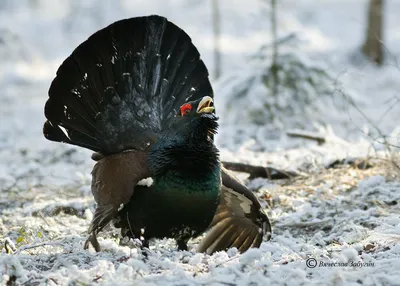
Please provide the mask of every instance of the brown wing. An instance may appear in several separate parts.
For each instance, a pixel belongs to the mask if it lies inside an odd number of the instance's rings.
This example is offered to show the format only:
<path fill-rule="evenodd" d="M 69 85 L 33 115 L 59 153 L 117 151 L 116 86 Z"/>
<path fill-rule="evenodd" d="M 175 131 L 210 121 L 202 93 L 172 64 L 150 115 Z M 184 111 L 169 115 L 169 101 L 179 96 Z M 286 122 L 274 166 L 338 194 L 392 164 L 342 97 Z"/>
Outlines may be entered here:
<path fill-rule="evenodd" d="M 92 174 L 92 192 L 96 202 L 97 206 L 95 213 L 88 231 L 91 234 L 85 244 L 85 248 L 88 248 L 90 241 L 97 251 L 101 251 L 95 235 L 100 231 L 116 216 L 121 205 L 128 203 L 133 193 L 135 185 L 142 179 L 150 176 L 150 172 L 147 166 L 147 161 L 148 153 L 141 151 L 124 151 L 124 152 L 104 157 L 96 155 L 95 158 L 100 159 L 95 165 Z"/>
<path fill-rule="evenodd" d="M 267 234 L 267 241 L 271 236 L 271 226 L 268 218 L 255 195 L 244 185 L 223 167 L 222 174 L 221 201 L 206 236 L 201 242 L 198 248 L 198 252 L 205 252 L 210 254 L 216 251 L 226 250 L 232 247 L 236 247 L 241 253 L 252 247 L 259 247 L 265 234 Z"/>

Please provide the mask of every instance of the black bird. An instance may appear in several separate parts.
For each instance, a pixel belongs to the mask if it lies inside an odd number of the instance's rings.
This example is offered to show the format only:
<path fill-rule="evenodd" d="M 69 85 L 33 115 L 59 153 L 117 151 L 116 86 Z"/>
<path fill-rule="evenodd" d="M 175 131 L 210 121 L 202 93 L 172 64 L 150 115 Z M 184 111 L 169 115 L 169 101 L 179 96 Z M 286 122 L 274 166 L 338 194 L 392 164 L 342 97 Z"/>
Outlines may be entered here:
<path fill-rule="evenodd" d="M 175 238 L 179 249 L 187 249 L 187 240 L 200 235 L 208 229 L 208 233 L 201 243 L 198 250 L 207 253 L 236 247 L 242 252 L 251 247 L 259 247 L 266 232 L 268 240 L 271 232 L 270 223 L 255 195 L 220 165 L 218 150 L 212 142 L 218 126 L 213 103 L 213 91 L 208 78 L 208 72 L 189 36 L 181 29 L 163 17 L 153 15 L 122 20 L 96 32 L 76 48 L 59 68 L 49 90 L 49 98 L 45 106 L 46 121 L 43 130 L 45 137 L 50 140 L 77 145 L 94 151 L 92 158 L 97 161 L 92 172 L 92 190 L 97 206 L 89 231 L 90 236 L 84 245 L 86 249 L 91 242 L 97 252 L 101 249 L 95 235 L 112 221 L 121 231 L 121 235 L 142 239 L 144 247 L 151 238 Z M 141 182 L 147 178 L 151 182 L 146 185 Z"/>

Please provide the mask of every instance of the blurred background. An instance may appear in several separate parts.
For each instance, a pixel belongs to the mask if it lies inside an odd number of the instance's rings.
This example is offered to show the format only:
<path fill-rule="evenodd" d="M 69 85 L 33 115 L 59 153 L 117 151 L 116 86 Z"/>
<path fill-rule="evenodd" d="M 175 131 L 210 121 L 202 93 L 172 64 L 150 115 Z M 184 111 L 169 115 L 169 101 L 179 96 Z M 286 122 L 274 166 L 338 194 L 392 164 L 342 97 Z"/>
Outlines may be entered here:
<path fill-rule="evenodd" d="M 80 43 L 97 30 L 119 19 L 154 14 L 165 16 L 183 29 L 191 36 L 210 72 L 216 99 L 217 112 L 221 118 L 221 134 L 218 138 L 219 145 L 233 150 L 244 144 L 256 151 L 283 149 L 295 147 L 305 142 L 287 137 L 287 132 L 294 129 L 321 134 L 334 134 L 348 140 L 376 140 L 383 136 L 397 143 L 397 128 L 400 112 L 399 96 L 400 86 L 397 58 L 400 51 L 400 40 L 399 23 L 400 1 L 396 0 L 248 0 L 162 0 L 158 1 L 122 0 L 65 0 L 0 0 L 0 148 L 6 151 L 7 147 L 30 148 L 34 145 L 49 146 L 40 133 L 44 121 L 43 110 L 48 88 L 59 65 Z"/>

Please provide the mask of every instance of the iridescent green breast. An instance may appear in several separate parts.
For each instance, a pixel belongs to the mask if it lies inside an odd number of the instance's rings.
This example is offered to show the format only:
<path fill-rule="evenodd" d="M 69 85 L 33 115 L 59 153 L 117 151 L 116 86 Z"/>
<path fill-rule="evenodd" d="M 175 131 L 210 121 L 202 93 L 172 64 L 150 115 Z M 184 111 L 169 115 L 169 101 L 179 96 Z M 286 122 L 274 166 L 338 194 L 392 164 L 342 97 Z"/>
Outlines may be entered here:
<path fill-rule="evenodd" d="M 221 184 L 220 167 L 219 163 L 215 168 L 206 175 L 200 178 L 192 177 L 185 175 L 175 170 L 170 170 L 166 172 L 162 175 L 154 178 L 153 186 L 157 192 L 166 192 L 172 196 L 183 196 L 206 197 L 219 197 L 220 187 Z"/>

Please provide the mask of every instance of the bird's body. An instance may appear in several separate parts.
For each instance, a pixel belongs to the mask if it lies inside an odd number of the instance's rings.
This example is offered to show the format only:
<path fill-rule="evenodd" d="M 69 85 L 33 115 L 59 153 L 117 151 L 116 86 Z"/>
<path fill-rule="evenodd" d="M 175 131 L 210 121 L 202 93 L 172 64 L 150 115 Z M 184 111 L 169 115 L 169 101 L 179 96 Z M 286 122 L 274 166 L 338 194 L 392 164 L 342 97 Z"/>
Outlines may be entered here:
<path fill-rule="evenodd" d="M 92 191 L 97 207 L 88 231 L 90 235 L 84 247 L 89 247 L 89 242 L 100 252 L 100 246 L 95 236 L 113 220 L 124 236 L 142 238 L 146 247 L 150 238 L 175 238 L 180 249 L 186 249 L 186 241 L 208 230 L 208 234 L 199 247 L 199 251 L 210 253 L 236 246 L 240 251 L 259 246 L 264 234 L 271 231 L 269 221 L 255 195 L 221 166 L 218 152 L 213 139 L 218 126 L 213 104 L 213 93 L 208 77 L 208 72 L 189 36 L 177 26 L 160 16 L 149 16 L 121 20 L 95 33 L 75 49 L 59 68 L 49 90 L 49 98 L 45 107 L 46 122 L 42 131 L 48 140 L 68 143 L 90 149 L 96 152 L 92 157 L 96 162 L 92 172 Z M 144 185 L 139 182 L 146 178 L 152 178 L 152 184 Z"/>
<path fill-rule="evenodd" d="M 149 186 L 136 186 L 131 201 L 118 213 L 116 226 L 122 228 L 122 233 L 130 237 L 141 237 L 146 246 L 149 239 L 169 237 L 176 239 L 179 249 L 187 249 L 186 242 L 191 238 L 199 236 L 206 231 L 214 215 L 219 204 L 221 183 L 221 172 L 218 151 L 208 136 L 208 132 L 213 132 L 216 127 L 215 115 L 206 114 L 192 118 L 190 123 L 190 133 L 183 132 L 184 127 L 177 131 L 173 126 L 162 135 L 163 139 L 154 144 L 149 152 L 148 163 L 153 183 Z M 191 134 L 194 129 L 196 134 Z"/>
<path fill-rule="evenodd" d="M 169 182 L 166 184 L 162 183 L 165 187 L 152 186 L 148 187 L 144 186 L 137 186 L 130 202 L 122 209 L 118 215 L 116 226 L 122 228 L 122 234 L 131 237 L 141 238 L 147 246 L 149 240 L 155 238 L 161 239 L 166 237 L 176 239 L 179 249 L 187 249 L 186 243 L 189 239 L 203 234 L 207 229 L 212 219 L 219 204 L 219 190 L 211 192 L 204 187 L 210 184 L 204 184 L 200 183 L 189 190 L 177 185 L 172 188 Z M 192 183 L 192 181 L 180 181 L 183 183 Z"/>

